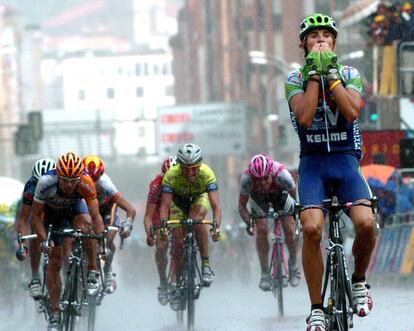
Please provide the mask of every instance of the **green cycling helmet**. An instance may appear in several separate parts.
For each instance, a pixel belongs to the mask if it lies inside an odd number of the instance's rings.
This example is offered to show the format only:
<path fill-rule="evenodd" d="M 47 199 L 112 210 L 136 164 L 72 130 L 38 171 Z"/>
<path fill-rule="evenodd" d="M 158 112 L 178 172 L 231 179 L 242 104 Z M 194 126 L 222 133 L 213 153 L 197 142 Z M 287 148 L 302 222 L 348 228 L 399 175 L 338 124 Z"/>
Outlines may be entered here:
<path fill-rule="evenodd" d="M 321 28 L 326 29 L 332 32 L 336 39 L 338 32 L 336 22 L 329 16 L 319 13 L 315 13 L 309 16 L 304 19 L 300 25 L 300 35 L 299 35 L 301 42 L 305 38 L 306 34 L 315 29 L 319 29 Z"/>

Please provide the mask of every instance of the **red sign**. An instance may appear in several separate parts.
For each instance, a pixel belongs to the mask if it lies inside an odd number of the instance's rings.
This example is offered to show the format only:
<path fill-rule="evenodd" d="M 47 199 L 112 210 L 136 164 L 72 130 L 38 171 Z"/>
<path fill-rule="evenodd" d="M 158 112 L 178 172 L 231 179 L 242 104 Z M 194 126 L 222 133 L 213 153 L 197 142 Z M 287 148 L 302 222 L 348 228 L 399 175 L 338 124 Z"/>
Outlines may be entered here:
<path fill-rule="evenodd" d="M 375 157 L 383 158 L 384 164 L 393 166 L 399 168 L 400 166 L 400 141 L 404 136 L 404 130 L 387 130 L 385 131 L 370 131 L 362 132 L 363 145 L 363 155 L 362 159 L 360 163 L 361 166 L 373 163 Z"/>
<path fill-rule="evenodd" d="M 166 133 L 161 135 L 161 141 L 165 143 L 181 143 L 191 141 L 194 139 L 193 134 L 190 132 L 184 132 L 180 133 Z"/>
<path fill-rule="evenodd" d="M 161 119 L 160 119 L 163 124 L 165 124 L 170 123 L 168 124 L 175 123 L 186 123 L 190 121 L 190 115 L 187 113 L 179 113 L 175 114 L 165 114 L 161 116 Z"/>

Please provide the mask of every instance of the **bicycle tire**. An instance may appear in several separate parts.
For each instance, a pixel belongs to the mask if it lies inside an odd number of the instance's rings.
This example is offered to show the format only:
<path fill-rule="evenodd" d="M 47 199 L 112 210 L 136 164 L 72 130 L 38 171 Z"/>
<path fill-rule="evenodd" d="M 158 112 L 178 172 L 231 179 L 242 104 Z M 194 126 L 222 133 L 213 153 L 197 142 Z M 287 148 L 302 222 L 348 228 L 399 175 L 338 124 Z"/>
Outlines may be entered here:
<path fill-rule="evenodd" d="M 196 259 L 193 246 L 191 242 L 189 242 L 187 248 L 187 275 L 186 279 L 187 283 L 186 289 L 187 299 L 187 327 L 188 331 L 192 331 L 194 329 L 195 317 L 195 299 L 194 295 L 195 291 L 195 267 Z"/>
<path fill-rule="evenodd" d="M 87 331 L 95 331 L 96 317 L 98 302 L 99 298 L 103 299 L 105 288 L 105 284 L 103 276 L 103 270 L 100 258 L 98 254 L 97 259 L 97 267 L 99 271 L 98 283 L 99 283 L 98 287 L 98 291 L 96 295 L 91 296 L 87 295 L 88 310 L 87 327 Z"/>
<path fill-rule="evenodd" d="M 283 289 L 284 288 L 283 273 L 283 264 L 281 251 L 283 248 L 281 243 L 275 243 L 276 247 L 275 246 L 276 252 L 276 265 L 275 263 L 276 271 L 276 290 L 279 316 L 283 317 L 284 315 Z"/>
<path fill-rule="evenodd" d="M 77 311 L 78 308 L 73 306 L 75 303 L 80 304 L 79 278 L 80 269 L 78 265 L 75 264 L 68 277 L 67 282 L 67 288 L 65 288 L 64 294 L 63 298 L 68 304 L 63 314 L 63 331 L 74 331 L 75 329 L 78 314 Z"/>
<path fill-rule="evenodd" d="M 75 266 L 73 264 L 71 267 L 70 265 L 70 270 L 68 273 L 65 283 L 65 285 L 63 293 L 61 300 L 65 305 L 64 309 L 62 311 L 62 329 L 65 331 L 69 330 L 70 324 L 70 315 L 69 311 L 70 309 L 71 291 L 72 293 L 73 279 L 75 270 Z"/>
<path fill-rule="evenodd" d="M 335 313 L 335 322 L 334 324 L 335 330 L 342 331 L 349 331 L 348 318 L 348 312 L 349 307 L 347 303 L 348 298 L 346 284 L 347 280 L 345 272 L 345 269 L 342 251 L 340 247 L 335 247 L 334 251 L 335 257 L 335 263 L 337 267 L 334 280 L 335 284 L 334 305 L 337 313 Z"/>
<path fill-rule="evenodd" d="M 90 331 L 95 331 L 96 313 L 97 306 L 96 303 L 96 297 L 89 297 L 88 300 L 88 313 L 87 330 Z"/>
<path fill-rule="evenodd" d="M 184 320 L 184 316 L 182 315 L 184 315 L 183 310 L 180 310 L 176 311 L 176 316 L 177 324 L 182 325 Z"/>

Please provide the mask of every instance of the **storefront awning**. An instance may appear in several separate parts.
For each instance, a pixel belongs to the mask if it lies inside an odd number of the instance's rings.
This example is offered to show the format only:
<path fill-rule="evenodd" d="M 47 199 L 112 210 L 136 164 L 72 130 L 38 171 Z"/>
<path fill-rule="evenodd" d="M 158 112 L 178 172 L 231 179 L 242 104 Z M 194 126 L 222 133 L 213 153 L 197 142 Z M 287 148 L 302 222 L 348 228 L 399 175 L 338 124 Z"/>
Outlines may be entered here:
<path fill-rule="evenodd" d="M 358 22 L 372 14 L 376 12 L 378 4 L 381 2 L 377 0 L 359 0 L 359 1 L 352 3 L 349 7 L 345 9 L 340 19 L 340 27 L 347 27 L 352 25 Z"/>

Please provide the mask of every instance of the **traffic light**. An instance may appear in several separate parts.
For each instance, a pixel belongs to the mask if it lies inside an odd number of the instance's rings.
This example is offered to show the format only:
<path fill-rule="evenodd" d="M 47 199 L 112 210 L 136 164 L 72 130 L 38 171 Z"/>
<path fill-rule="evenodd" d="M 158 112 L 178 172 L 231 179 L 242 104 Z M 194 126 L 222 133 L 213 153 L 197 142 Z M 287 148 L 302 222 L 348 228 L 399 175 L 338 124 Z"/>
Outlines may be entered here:
<path fill-rule="evenodd" d="M 405 138 L 400 140 L 400 168 L 414 168 L 414 138 Z"/>
<path fill-rule="evenodd" d="M 37 111 L 33 111 L 28 113 L 28 124 L 19 125 L 15 134 L 15 154 L 21 156 L 31 154 L 37 154 L 39 151 L 39 142 L 43 135 L 43 124 L 41 112 Z"/>
<path fill-rule="evenodd" d="M 379 118 L 378 113 L 371 113 L 369 116 L 369 121 L 372 122 L 377 122 Z"/>
<path fill-rule="evenodd" d="M 33 135 L 34 140 L 38 140 L 42 139 L 43 135 L 43 122 L 42 115 L 40 111 L 32 111 L 28 113 L 28 123 L 31 128 Z"/>

